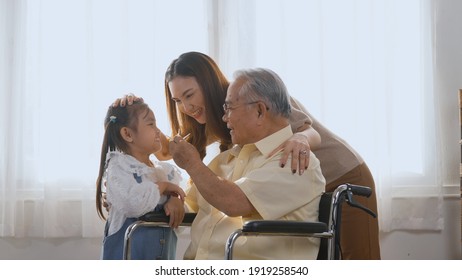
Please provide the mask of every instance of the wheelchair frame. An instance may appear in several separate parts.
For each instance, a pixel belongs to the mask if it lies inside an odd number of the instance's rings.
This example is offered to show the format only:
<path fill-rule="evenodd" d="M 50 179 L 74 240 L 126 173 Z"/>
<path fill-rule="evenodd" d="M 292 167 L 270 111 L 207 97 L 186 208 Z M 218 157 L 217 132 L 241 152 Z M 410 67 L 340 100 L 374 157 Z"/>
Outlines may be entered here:
<path fill-rule="evenodd" d="M 353 185 L 347 183 L 338 186 L 333 192 L 326 192 L 322 194 L 319 205 L 319 222 L 292 221 L 280 220 L 261 220 L 249 221 L 244 224 L 242 228 L 235 231 L 230 235 L 225 245 L 225 260 L 231 260 L 233 255 L 233 248 L 237 239 L 242 236 L 256 236 L 260 235 L 277 236 L 313 237 L 322 239 L 317 259 L 341 259 L 340 236 L 341 212 L 343 202 L 347 202 L 351 206 L 359 208 L 371 215 L 377 217 L 375 213 L 354 201 L 353 196 L 357 195 L 369 197 L 372 191 L 369 187 Z M 169 217 L 158 213 L 150 212 L 142 216 L 128 227 L 125 233 L 123 252 L 123 259 L 126 260 L 130 259 L 130 240 L 134 232 L 141 227 L 168 227 Z M 196 213 L 186 213 L 184 218 L 180 226 L 190 226 L 196 216 Z"/>
<path fill-rule="evenodd" d="M 142 216 L 135 222 L 128 226 L 125 233 L 123 251 L 123 260 L 129 260 L 130 258 L 131 238 L 135 231 L 140 228 L 145 227 L 169 227 L 168 223 L 169 221 L 169 217 L 162 213 L 149 212 Z M 197 213 L 186 213 L 180 226 L 191 226 L 192 223 Z"/>
<path fill-rule="evenodd" d="M 237 239 L 242 236 L 257 236 L 261 235 L 270 236 L 281 236 L 310 237 L 321 238 L 321 243 L 317 259 L 326 259 L 330 260 L 337 259 L 341 259 L 340 236 L 341 213 L 342 203 L 346 201 L 349 205 L 359 208 L 376 217 L 375 213 L 354 201 L 353 196 L 358 195 L 369 197 L 372 190 L 368 187 L 354 185 L 346 183 L 339 186 L 335 189 L 333 193 L 323 193 L 321 197 L 319 209 L 319 222 L 290 221 L 282 220 L 267 220 L 249 221 L 244 224 L 242 228 L 235 231 L 229 236 L 225 246 L 225 259 L 231 260 L 233 255 L 233 248 Z"/>

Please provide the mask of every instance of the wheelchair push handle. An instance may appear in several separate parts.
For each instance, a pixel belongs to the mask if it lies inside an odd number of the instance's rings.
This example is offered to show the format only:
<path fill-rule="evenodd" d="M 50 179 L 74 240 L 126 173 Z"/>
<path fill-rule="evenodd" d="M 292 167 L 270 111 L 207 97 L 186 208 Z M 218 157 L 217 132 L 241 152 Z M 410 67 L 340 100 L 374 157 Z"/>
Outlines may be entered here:
<path fill-rule="evenodd" d="M 372 194 L 372 192 L 371 188 L 364 186 L 355 185 L 347 183 L 338 188 L 339 192 L 343 193 L 346 199 L 346 202 L 351 206 L 360 209 L 364 211 L 375 218 L 377 217 L 376 213 L 364 206 L 354 200 L 354 195 L 358 195 L 368 197 Z"/>
<path fill-rule="evenodd" d="M 371 188 L 363 186 L 355 185 L 347 183 L 347 190 L 351 191 L 354 195 L 358 195 L 368 197 L 372 194 L 372 192 Z"/>

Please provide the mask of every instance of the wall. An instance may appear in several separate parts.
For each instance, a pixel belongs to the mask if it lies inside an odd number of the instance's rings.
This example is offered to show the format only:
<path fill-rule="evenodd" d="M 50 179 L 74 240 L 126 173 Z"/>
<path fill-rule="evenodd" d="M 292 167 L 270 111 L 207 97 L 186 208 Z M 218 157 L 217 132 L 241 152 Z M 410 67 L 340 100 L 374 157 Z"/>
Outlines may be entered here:
<path fill-rule="evenodd" d="M 382 259 L 462 259 L 461 244 L 461 204 L 459 192 L 459 164 L 460 160 L 459 143 L 460 132 L 458 120 L 458 89 L 462 89 L 462 33 L 461 29 L 462 23 L 462 1 L 456 0 L 434 0 L 436 19 L 436 50 L 435 54 L 436 70 L 435 90 L 439 93 L 441 113 L 444 120 L 441 124 L 443 146 L 444 170 L 444 201 L 443 210 L 445 221 L 445 229 L 439 232 L 401 231 L 381 234 Z M 81 239 L 77 238 L 53 239 L 26 239 L 4 238 L 0 240 L 0 259 L 98 259 L 100 250 L 100 238 Z M 183 237 L 180 241 L 179 253 L 183 252 L 187 242 Z"/>

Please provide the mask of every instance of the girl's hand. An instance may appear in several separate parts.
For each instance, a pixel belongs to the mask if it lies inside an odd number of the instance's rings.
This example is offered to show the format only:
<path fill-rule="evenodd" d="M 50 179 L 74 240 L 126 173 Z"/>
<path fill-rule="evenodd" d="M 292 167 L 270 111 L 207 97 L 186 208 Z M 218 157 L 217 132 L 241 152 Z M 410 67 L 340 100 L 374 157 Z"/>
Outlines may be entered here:
<path fill-rule="evenodd" d="M 107 195 L 104 191 L 104 193 L 102 193 L 102 206 L 107 210 L 105 211 L 109 212 L 110 206 L 107 201 Z"/>
<path fill-rule="evenodd" d="M 292 137 L 280 145 L 270 153 L 269 157 L 270 157 L 282 149 L 283 150 L 283 154 L 280 160 L 280 166 L 283 167 L 286 165 L 289 155 L 291 155 L 291 168 L 293 175 L 298 171 L 299 175 L 302 175 L 309 165 L 309 158 L 311 149 L 307 137 L 299 133 L 295 133 Z"/>
<path fill-rule="evenodd" d="M 157 184 L 159 187 L 159 191 L 161 194 L 174 196 L 178 197 L 181 201 L 184 201 L 184 199 L 186 196 L 186 195 L 183 189 L 177 185 L 169 182 L 157 182 Z"/>
<path fill-rule="evenodd" d="M 119 107 L 117 106 L 125 107 L 128 103 L 128 105 L 132 105 L 134 101 L 143 101 L 143 98 L 141 97 L 136 96 L 132 93 L 129 93 L 120 98 L 119 98 L 114 101 L 112 106 L 115 107 Z"/>
<path fill-rule="evenodd" d="M 173 228 L 177 228 L 180 225 L 184 218 L 185 213 L 184 204 L 181 200 L 176 197 L 171 196 L 169 199 L 164 205 L 164 210 L 166 214 L 166 215 L 170 217 L 169 222 L 169 226 Z"/>

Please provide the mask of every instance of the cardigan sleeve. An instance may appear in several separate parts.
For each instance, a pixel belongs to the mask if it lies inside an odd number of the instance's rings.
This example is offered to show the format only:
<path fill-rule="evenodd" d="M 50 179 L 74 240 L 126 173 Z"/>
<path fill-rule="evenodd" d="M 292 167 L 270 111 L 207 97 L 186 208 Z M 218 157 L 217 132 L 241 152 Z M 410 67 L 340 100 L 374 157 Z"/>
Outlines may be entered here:
<path fill-rule="evenodd" d="M 291 113 L 289 119 L 290 124 L 293 132 L 295 133 L 301 127 L 307 125 L 311 126 L 313 121 L 312 120 L 308 114 L 306 109 L 299 101 L 292 97 L 290 97 L 291 111 Z"/>

